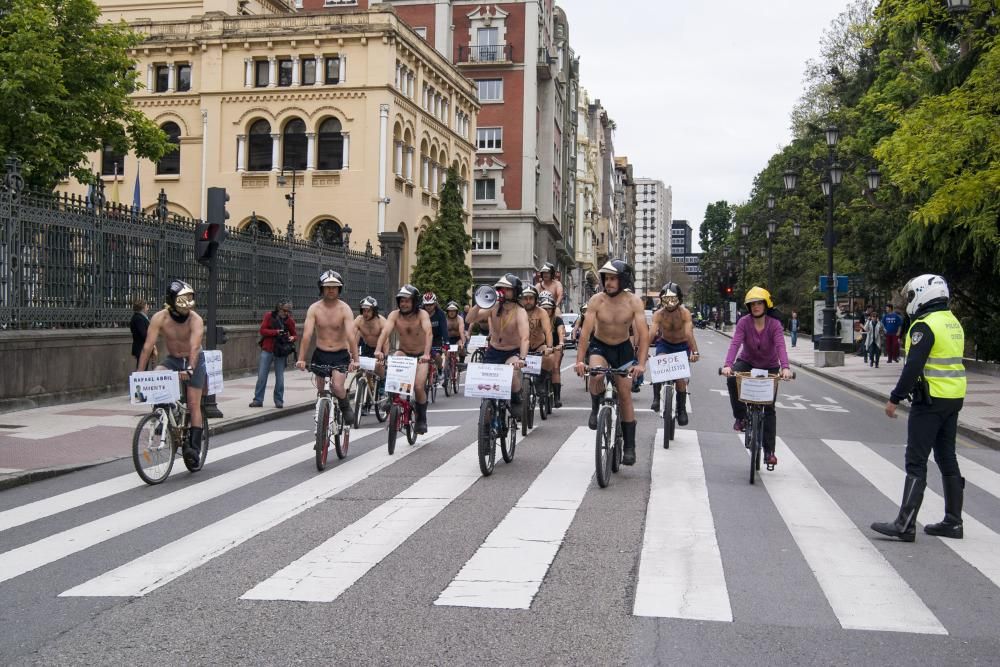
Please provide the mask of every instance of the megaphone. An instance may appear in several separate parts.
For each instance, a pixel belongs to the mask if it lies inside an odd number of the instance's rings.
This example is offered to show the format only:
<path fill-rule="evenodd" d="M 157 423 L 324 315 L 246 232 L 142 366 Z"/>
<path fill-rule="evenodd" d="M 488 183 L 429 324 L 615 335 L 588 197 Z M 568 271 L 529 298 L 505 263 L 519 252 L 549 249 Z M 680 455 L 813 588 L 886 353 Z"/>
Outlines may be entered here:
<path fill-rule="evenodd" d="M 498 299 L 497 291 L 492 286 L 486 285 L 482 285 L 475 290 L 474 297 L 475 303 L 480 309 L 489 310 L 493 308 Z"/>

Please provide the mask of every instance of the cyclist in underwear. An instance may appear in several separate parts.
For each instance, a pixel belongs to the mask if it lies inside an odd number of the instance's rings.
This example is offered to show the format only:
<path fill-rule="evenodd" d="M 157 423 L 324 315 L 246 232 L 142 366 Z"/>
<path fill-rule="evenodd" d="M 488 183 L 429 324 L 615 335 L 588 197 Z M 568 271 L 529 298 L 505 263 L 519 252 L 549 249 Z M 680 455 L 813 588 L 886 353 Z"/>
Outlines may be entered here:
<path fill-rule="evenodd" d="M 465 322 L 463 317 L 459 316 L 459 306 L 455 301 L 451 301 L 446 305 L 446 310 L 448 330 L 448 340 L 450 345 L 458 345 L 458 355 L 459 363 L 464 363 L 465 353 Z"/>
<path fill-rule="evenodd" d="M 430 319 L 432 327 L 432 358 L 436 366 L 438 382 L 443 384 L 443 375 L 442 370 L 444 341 L 449 339 L 447 316 L 439 307 L 437 295 L 430 291 L 423 294 L 422 307 L 427 313 Z"/>
<path fill-rule="evenodd" d="M 354 320 L 355 329 L 358 335 L 359 357 L 374 358 L 377 341 L 386 321 L 385 317 L 379 313 L 377 300 L 371 296 L 365 296 L 360 303 L 360 314 Z M 384 363 L 376 362 L 375 373 L 379 378 L 385 378 Z M 376 398 L 380 397 L 384 388 L 384 383 L 379 380 Z M 367 414 L 367 407 L 363 413 Z"/>
<path fill-rule="evenodd" d="M 400 289 L 396 296 L 397 309 L 391 312 L 388 317 L 376 344 L 376 359 L 380 361 L 384 359 L 390 337 L 394 331 L 398 333 L 399 349 L 393 354 L 418 359 L 413 389 L 416 418 L 415 431 L 419 434 L 427 433 L 427 397 L 425 386 L 431 356 L 432 332 L 430 319 L 426 311 L 419 307 L 420 293 L 414 286 L 406 284 Z"/>
<path fill-rule="evenodd" d="M 552 344 L 551 321 L 546 310 L 538 307 L 538 292 L 534 286 L 529 285 L 523 289 L 520 302 L 528 317 L 529 327 L 529 353 L 542 355 L 542 369 L 541 380 L 548 376 L 551 380 L 551 360 Z"/>
<path fill-rule="evenodd" d="M 737 321 L 722 372 L 727 378 L 727 385 L 733 414 L 735 419 L 734 430 L 745 431 L 746 407 L 738 398 L 736 383 L 733 372 L 746 372 L 752 369 L 767 369 L 769 373 L 780 373 L 781 378 L 787 380 L 792 377 L 789 365 L 781 321 L 767 314 L 773 303 L 769 292 L 762 287 L 754 286 L 747 292 L 744 302 L 751 317 L 742 317 Z M 775 452 L 776 430 L 776 418 L 775 407 L 773 403 L 765 407 L 764 424 L 764 450 L 766 462 L 770 467 L 778 464 Z"/>
<path fill-rule="evenodd" d="M 683 304 L 683 293 L 678 283 L 670 282 L 663 286 L 659 295 L 661 306 L 653 315 L 652 334 L 656 341 L 656 355 L 686 352 L 691 363 L 697 362 L 700 357 L 694 335 L 691 314 Z M 686 409 L 687 389 L 687 380 L 677 379 L 675 383 L 676 391 L 676 407 L 677 425 L 686 426 L 689 421 Z M 650 409 L 657 413 L 660 408 L 661 382 L 653 385 L 654 398 Z"/>
<path fill-rule="evenodd" d="M 529 325 L 527 313 L 518 302 L 522 289 L 522 281 L 513 274 L 507 273 L 493 285 L 498 294 L 498 301 L 489 311 L 480 309 L 478 305 L 473 305 L 468 316 L 468 321 L 477 322 L 482 318 L 487 319 L 491 333 L 489 343 L 485 351 L 483 362 L 489 364 L 508 364 L 516 370 L 523 368 L 529 347 Z M 512 382 L 511 408 L 515 418 L 522 419 L 520 394 L 521 384 L 521 373 L 514 372 Z"/>
<path fill-rule="evenodd" d="M 561 361 L 563 357 L 563 344 L 565 333 L 563 319 L 554 313 L 556 305 L 552 293 L 546 291 L 539 294 L 539 307 L 549 315 L 552 330 L 553 352 L 549 358 L 553 389 L 554 407 L 558 408 L 562 407 L 561 398 Z"/>

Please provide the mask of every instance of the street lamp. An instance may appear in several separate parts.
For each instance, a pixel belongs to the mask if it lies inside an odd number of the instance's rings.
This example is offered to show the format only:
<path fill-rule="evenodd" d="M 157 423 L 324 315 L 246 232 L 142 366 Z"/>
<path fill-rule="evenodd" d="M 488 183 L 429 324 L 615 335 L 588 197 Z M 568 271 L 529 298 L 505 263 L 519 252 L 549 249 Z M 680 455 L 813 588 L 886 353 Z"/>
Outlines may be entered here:
<path fill-rule="evenodd" d="M 777 226 L 777 222 L 773 219 L 769 219 L 767 223 L 767 249 L 768 271 L 768 289 L 773 289 L 773 273 L 772 250 L 772 245 Z"/>
<path fill-rule="evenodd" d="M 971 0 L 946 0 L 948 10 L 953 14 L 964 14 L 971 10 Z"/>
<path fill-rule="evenodd" d="M 285 194 L 285 198 L 291 210 L 290 219 L 287 229 L 287 237 L 290 241 L 294 236 L 295 216 L 296 182 L 297 171 L 293 166 L 290 170 L 292 175 L 291 193 Z M 287 183 L 285 176 L 285 168 L 283 167 L 277 179 L 277 186 L 284 187 Z"/>

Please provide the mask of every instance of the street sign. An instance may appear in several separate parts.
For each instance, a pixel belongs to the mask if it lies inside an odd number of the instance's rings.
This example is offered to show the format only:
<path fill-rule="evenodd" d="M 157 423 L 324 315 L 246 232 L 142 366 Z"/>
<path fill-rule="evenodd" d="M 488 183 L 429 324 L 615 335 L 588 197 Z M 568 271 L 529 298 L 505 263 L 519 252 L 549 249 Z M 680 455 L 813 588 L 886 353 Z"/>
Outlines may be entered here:
<path fill-rule="evenodd" d="M 840 294 L 847 294 L 849 289 L 849 276 L 845 275 L 835 275 L 836 283 L 836 292 Z M 819 286 L 818 291 L 824 294 L 827 290 L 827 280 L 828 276 L 822 274 L 819 278 Z"/>

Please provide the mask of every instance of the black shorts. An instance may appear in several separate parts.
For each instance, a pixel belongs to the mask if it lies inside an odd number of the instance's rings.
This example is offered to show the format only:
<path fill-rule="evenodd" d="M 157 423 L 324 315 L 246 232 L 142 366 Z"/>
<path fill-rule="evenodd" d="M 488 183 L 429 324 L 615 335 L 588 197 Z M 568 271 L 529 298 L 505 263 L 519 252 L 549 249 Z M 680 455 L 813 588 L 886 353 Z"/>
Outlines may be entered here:
<path fill-rule="evenodd" d="M 449 339 L 449 343 L 453 345 L 459 344 L 460 342 L 460 337 L 458 336 L 450 336 Z"/>
<path fill-rule="evenodd" d="M 345 349 L 337 351 L 326 351 L 316 348 L 311 359 L 311 364 L 344 367 L 344 372 L 346 372 L 346 367 L 350 365 L 351 360 L 349 351 Z M 328 371 L 322 372 L 314 371 L 314 374 L 320 377 L 330 377 L 332 373 Z"/>
<path fill-rule="evenodd" d="M 687 341 L 684 341 L 680 343 L 674 343 L 661 339 L 656 344 L 656 354 L 660 355 L 663 354 L 671 354 L 684 351 L 689 351 L 689 345 Z"/>
<path fill-rule="evenodd" d="M 201 351 L 198 356 L 197 365 L 188 381 L 189 386 L 196 389 L 205 389 L 207 382 L 207 371 L 205 366 L 204 351 Z M 170 370 L 179 372 L 184 370 L 188 366 L 188 362 L 187 358 L 168 356 L 158 365 L 163 366 Z"/>
<path fill-rule="evenodd" d="M 505 350 L 496 349 L 491 346 L 487 346 L 484 354 L 483 363 L 490 364 L 505 364 L 509 358 L 519 356 L 519 349 Z"/>
<path fill-rule="evenodd" d="M 591 355 L 598 355 L 604 357 L 607 361 L 610 367 L 614 369 L 622 369 L 636 361 L 635 352 L 632 342 L 628 340 L 616 345 L 610 345 L 596 338 L 591 338 L 587 352 L 588 362 Z"/>
<path fill-rule="evenodd" d="M 359 356 L 370 357 L 375 357 L 375 348 L 368 345 L 363 339 L 359 343 Z"/>

